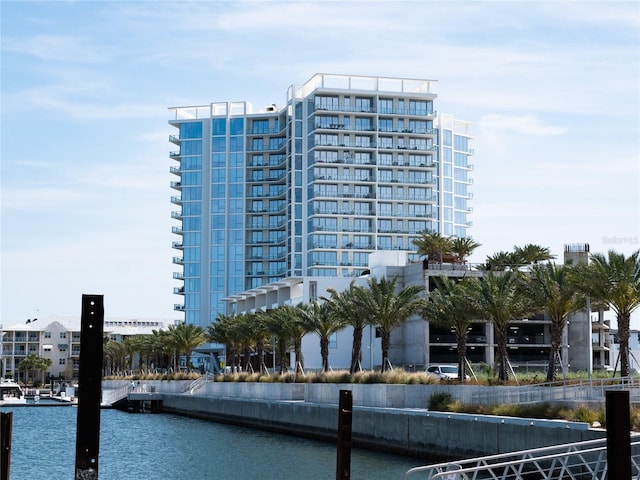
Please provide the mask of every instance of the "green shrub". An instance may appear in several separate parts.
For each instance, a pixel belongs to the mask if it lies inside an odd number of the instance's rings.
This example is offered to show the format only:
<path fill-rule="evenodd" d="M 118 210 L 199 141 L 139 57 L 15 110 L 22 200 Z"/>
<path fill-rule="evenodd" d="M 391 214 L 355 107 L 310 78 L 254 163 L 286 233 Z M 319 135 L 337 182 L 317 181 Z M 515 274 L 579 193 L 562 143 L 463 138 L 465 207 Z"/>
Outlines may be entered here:
<path fill-rule="evenodd" d="M 450 406 L 453 402 L 453 398 L 451 394 L 447 392 L 439 392 L 430 396 L 428 403 L 428 409 L 435 411 L 450 411 Z"/>

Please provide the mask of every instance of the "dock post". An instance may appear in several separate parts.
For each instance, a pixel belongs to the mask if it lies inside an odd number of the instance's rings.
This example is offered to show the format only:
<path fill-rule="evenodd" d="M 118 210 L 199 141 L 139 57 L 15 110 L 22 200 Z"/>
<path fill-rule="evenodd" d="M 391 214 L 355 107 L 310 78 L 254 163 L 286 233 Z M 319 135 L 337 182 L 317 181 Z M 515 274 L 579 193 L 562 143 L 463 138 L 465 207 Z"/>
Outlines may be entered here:
<path fill-rule="evenodd" d="M 343 480 L 350 479 L 351 451 L 352 417 L 352 392 L 349 390 L 340 390 L 339 401 L 339 412 L 337 442 L 337 459 L 336 480 Z"/>
<path fill-rule="evenodd" d="M 12 431 L 13 412 L 6 412 L 8 413 L 0 412 L 0 419 L 0 480 L 9 480 L 10 476 L 10 461 L 11 453 Z"/>
<path fill-rule="evenodd" d="M 102 365 L 103 339 L 104 308 L 102 295 L 82 295 L 81 334 L 80 341 L 81 345 L 79 359 L 79 377 L 75 468 L 75 480 L 98 480 L 98 469 L 100 418 L 101 385 Z"/>
<path fill-rule="evenodd" d="M 625 390 L 619 391 L 609 390 L 605 392 L 606 394 L 606 416 L 607 438 L 607 458 L 608 478 L 619 480 L 631 480 L 631 452 L 630 435 L 631 431 L 630 414 L 629 391 Z"/>

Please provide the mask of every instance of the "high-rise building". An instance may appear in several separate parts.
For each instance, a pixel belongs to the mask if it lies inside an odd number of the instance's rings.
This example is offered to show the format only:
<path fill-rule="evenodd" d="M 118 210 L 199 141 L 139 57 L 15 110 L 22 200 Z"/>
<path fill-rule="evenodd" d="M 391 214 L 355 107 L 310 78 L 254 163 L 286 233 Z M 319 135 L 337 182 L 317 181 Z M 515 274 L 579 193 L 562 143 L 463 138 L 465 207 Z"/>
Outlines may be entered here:
<path fill-rule="evenodd" d="M 461 237 L 467 236 L 471 178 L 468 124 L 435 111 L 435 80 L 317 74 L 302 86 L 290 86 L 284 107 L 272 105 L 256 112 L 248 102 L 222 102 L 192 107 L 174 107 L 169 122 L 180 131 L 169 139 L 180 148 L 169 156 L 178 163 L 170 167 L 177 179 L 170 184 L 179 193 L 171 198 L 177 208 L 171 215 L 181 223 L 172 229 L 180 238 L 172 246 L 181 253 L 172 260 L 183 268 L 173 276 L 184 283 L 173 291 L 185 299 L 174 308 L 185 313 L 185 322 L 206 327 L 221 313 L 225 313 L 222 298 L 294 277 L 357 277 L 366 271 L 370 252 L 389 250 L 415 252 L 412 240 L 421 232 L 428 231 Z"/>

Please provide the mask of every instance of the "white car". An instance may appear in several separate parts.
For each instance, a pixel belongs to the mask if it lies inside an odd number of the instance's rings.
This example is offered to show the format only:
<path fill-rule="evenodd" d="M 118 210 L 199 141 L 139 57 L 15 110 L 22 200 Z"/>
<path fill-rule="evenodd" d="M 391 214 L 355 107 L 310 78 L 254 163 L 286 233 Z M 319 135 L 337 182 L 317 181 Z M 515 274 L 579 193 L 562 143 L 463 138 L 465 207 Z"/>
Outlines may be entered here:
<path fill-rule="evenodd" d="M 441 379 L 447 380 L 458 379 L 459 375 L 459 370 L 457 365 L 439 364 L 435 365 L 430 365 L 427 369 L 427 373 L 433 374 L 437 376 Z M 470 378 L 467 374 L 466 379 Z"/>

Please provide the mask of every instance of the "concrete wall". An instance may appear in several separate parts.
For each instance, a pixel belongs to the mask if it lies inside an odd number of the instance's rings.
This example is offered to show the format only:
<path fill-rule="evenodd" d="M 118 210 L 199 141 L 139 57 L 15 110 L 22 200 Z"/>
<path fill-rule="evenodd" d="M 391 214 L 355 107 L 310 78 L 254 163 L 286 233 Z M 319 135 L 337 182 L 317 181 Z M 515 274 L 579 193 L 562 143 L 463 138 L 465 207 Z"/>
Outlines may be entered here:
<path fill-rule="evenodd" d="M 352 441 L 355 446 L 374 448 L 396 453 L 436 459 L 479 456 L 557 444 L 562 444 L 604 437 L 605 431 L 587 429 L 586 424 L 538 421 L 448 413 L 440 413 L 417 410 L 353 407 Z M 286 401 L 278 402 L 170 394 L 163 396 L 163 410 L 176 414 L 330 441 L 336 442 L 338 410 L 336 405 L 312 404 L 301 401 Z"/>
<path fill-rule="evenodd" d="M 589 429 L 584 423 L 436 412 L 427 411 L 428 398 L 436 391 L 448 391 L 456 398 L 466 399 L 476 390 L 490 387 L 442 385 L 281 384 L 216 382 L 207 384 L 193 393 L 183 393 L 191 385 L 190 381 L 149 381 L 144 383 L 162 393 L 163 411 L 186 416 L 303 436 L 336 442 L 338 415 L 337 403 L 340 390 L 351 390 L 353 399 L 352 441 L 354 445 L 380 449 L 387 451 L 436 459 L 478 456 L 606 437 L 606 431 Z M 127 383 L 122 381 L 104 381 L 103 388 L 115 389 Z"/>

